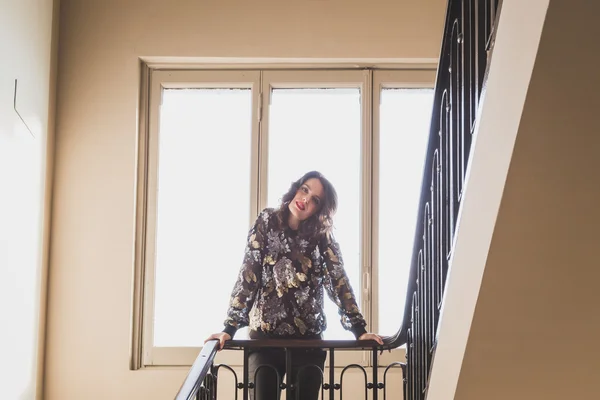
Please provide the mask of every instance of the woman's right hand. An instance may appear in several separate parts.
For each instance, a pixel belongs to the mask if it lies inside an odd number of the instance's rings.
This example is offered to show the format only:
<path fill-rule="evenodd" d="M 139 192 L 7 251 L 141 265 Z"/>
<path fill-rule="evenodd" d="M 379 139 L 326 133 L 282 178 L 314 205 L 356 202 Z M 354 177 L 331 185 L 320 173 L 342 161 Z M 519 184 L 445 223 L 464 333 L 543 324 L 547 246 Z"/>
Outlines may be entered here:
<path fill-rule="evenodd" d="M 204 342 L 205 344 L 207 341 L 214 340 L 219 340 L 219 351 L 223 349 L 224 347 L 225 341 L 230 340 L 231 340 L 231 336 L 228 333 L 224 332 L 218 332 L 220 333 L 215 333 L 209 336 Z"/>

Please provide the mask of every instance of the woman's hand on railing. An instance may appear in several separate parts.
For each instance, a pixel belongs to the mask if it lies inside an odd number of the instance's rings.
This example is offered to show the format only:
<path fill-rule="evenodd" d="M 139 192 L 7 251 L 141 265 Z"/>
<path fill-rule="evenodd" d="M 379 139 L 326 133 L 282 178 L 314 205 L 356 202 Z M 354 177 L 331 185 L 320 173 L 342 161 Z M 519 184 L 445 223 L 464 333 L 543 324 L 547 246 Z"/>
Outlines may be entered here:
<path fill-rule="evenodd" d="M 232 339 L 230 335 L 228 333 L 224 332 L 218 332 L 220 333 L 215 333 L 209 336 L 204 342 L 205 344 L 207 341 L 214 340 L 218 340 L 219 342 L 219 351 L 223 349 L 224 347 L 225 341 L 230 340 Z"/>
<path fill-rule="evenodd" d="M 362 334 L 358 339 L 359 340 L 373 340 L 380 344 L 381 345 L 383 345 L 383 342 L 382 337 L 376 334 L 367 332 L 367 333 Z"/>

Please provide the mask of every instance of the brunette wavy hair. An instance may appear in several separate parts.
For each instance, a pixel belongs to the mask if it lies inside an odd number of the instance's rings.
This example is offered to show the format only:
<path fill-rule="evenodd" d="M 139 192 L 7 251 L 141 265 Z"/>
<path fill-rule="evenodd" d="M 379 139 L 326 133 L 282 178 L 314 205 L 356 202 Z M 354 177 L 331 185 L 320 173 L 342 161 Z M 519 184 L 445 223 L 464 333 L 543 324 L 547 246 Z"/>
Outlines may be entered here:
<path fill-rule="evenodd" d="M 336 191 L 331 182 L 327 179 L 319 171 L 311 171 L 305 174 L 299 179 L 292 183 L 288 191 L 283 195 L 279 209 L 277 211 L 277 216 L 280 228 L 284 228 L 288 227 L 288 219 L 290 214 L 289 205 L 302 185 L 309 179 L 316 178 L 320 180 L 324 190 L 324 194 L 318 211 L 311 217 L 301 222 L 298 229 L 298 233 L 303 237 L 312 238 L 321 236 L 330 233 L 333 225 L 333 216 L 337 209 L 338 200 Z"/>

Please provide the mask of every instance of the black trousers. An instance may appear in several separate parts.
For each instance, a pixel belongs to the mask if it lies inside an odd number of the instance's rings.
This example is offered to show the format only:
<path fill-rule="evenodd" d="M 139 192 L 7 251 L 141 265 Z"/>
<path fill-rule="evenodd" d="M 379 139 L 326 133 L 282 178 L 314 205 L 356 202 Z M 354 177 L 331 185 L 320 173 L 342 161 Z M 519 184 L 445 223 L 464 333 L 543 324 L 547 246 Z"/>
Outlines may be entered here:
<path fill-rule="evenodd" d="M 280 384 L 284 382 L 284 376 L 286 372 L 286 354 L 284 349 L 274 348 L 266 348 L 253 351 L 249 354 L 249 382 L 254 382 L 254 389 L 249 390 L 251 400 L 279 400 L 281 392 Z M 323 381 L 323 372 L 326 355 L 326 351 L 322 349 L 291 349 L 292 365 L 291 377 L 287 377 L 287 383 L 295 385 L 294 395 L 291 400 L 295 399 L 308 400 L 319 400 Z"/>

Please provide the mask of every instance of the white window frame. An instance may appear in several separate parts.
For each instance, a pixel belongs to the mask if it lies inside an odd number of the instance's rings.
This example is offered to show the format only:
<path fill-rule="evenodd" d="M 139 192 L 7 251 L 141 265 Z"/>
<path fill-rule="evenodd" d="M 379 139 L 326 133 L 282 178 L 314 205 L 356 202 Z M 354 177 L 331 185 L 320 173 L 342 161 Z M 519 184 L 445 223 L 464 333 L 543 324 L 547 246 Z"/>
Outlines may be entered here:
<path fill-rule="evenodd" d="M 249 227 L 257 213 L 257 190 L 258 140 L 259 120 L 258 109 L 260 86 L 260 72 L 256 71 L 152 71 L 150 77 L 148 143 L 146 180 L 147 184 L 146 216 L 144 257 L 145 261 L 144 276 L 144 294 L 142 314 L 143 331 L 142 335 L 143 347 L 142 366 L 191 365 L 197 356 L 200 348 L 188 347 L 157 347 L 153 345 L 154 329 L 154 308 L 155 244 L 156 233 L 158 160 L 158 144 L 160 108 L 163 89 L 184 88 L 246 88 L 252 90 L 251 169 L 249 178 L 251 183 L 250 216 Z M 231 352 L 222 352 L 219 362 L 233 365 L 240 364 L 241 358 Z"/>
<path fill-rule="evenodd" d="M 380 103 L 381 88 L 432 88 L 435 80 L 436 65 L 419 66 L 403 65 L 401 69 L 388 70 L 360 67 L 329 69 L 324 64 L 317 68 L 305 68 L 234 70 L 157 70 L 153 70 L 144 65 L 142 71 L 140 107 L 136 241 L 136 253 L 131 356 L 131 369 L 162 366 L 190 366 L 198 355 L 199 347 L 153 347 L 154 273 L 155 268 L 154 259 L 156 228 L 156 198 L 157 188 L 159 109 L 162 90 L 166 88 L 250 88 L 252 92 L 252 110 L 251 167 L 250 176 L 251 190 L 249 226 L 253 223 L 256 215 L 267 203 L 268 151 L 269 126 L 262 121 L 268 121 L 270 94 L 273 88 L 330 87 L 352 87 L 361 89 L 362 130 L 361 135 L 361 233 L 360 288 L 353 288 L 361 294 L 360 307 L 371 331 L 377 332 L 379 319 L 377 311 L 380 300 L 375 295 L 378 291 L 378 201 L 379 147 L 379 108 L 372 105 Z M 370 366 L 373 360 L 368 352 L 350 351 L 337 351 L 335 363 L 341 366 L 354 363 Z M 223 351 L 218 354 L 217 362 L 234 366 L 242 364 L 242 351 Z M 401 359 L 403 348 L 379 357 L 382 366 Z"/>

